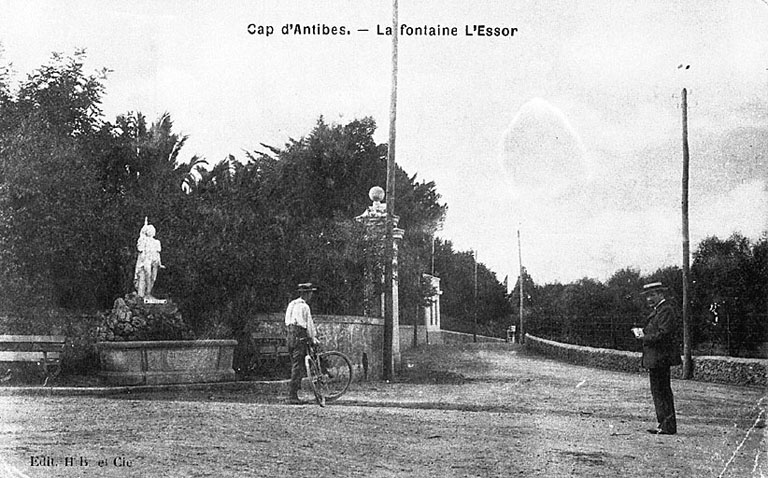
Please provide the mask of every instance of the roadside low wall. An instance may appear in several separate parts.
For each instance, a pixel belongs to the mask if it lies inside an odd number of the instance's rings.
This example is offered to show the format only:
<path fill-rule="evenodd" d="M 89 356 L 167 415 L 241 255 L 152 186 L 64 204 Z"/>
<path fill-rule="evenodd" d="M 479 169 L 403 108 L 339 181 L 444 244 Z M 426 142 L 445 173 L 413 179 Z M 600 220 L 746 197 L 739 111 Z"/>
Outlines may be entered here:
<path fill-rule="evenodd" d="M 644 372 L 641 363 L 641 353 L 573 345 L 561 343 L 540 338 L 526 334 L 525 339 L 525 347 L 546 356 L 577 364 L 626 372 Z M 723 383 L 738 385 L 768 387 L 768 360 L 712 356 L 694 356 L 693 380 Z M 672 378 L 681 378 L 682 367 L 672 367 Z"/>

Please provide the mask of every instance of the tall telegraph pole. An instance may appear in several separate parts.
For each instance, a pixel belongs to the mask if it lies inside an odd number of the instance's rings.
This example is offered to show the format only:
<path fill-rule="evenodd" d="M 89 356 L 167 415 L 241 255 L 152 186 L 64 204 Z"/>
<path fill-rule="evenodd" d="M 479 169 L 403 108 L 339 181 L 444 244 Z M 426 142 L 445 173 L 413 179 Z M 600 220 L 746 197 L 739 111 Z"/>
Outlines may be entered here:
<path fill-rule="evenodd" d="M 473 311 L 474 321 L 473 338 L 473 342 L 477 342 L 478 316 L 478 278 L 477 251 L 473 249 L 474 271 L 474 276 Z"/>
<path fill-rule="evenodd" d="M 523 287 L 524 272 L 522 260 L 520 231 L 519 228 L 517 232 L 518 238 L 519 270 L 520 301 L 519 308 L 519 320 L 520 324 L 519 337 L 519 343 L 524 343 L 524 315 L 523 311 L 524 297 L 524 285 Z"/>
<path fill-rule="evenodd" d="M 689 255 L 690 251 L 689 234 L 688 203 L 689 159 L 688 134 L 687 127 L 687 91 L 684 87 L 682 90 L 682 135 L 683 161 L 682 184 L 682 230 L 683 240 L 682 244 L 683 250 L 682 272 L 683 278 L 682 291 L 682 309 L 684 357 L 683 368 L 683 379 L 691 379 L 693 374 L 693 367 L 691 355 L 691 339 L 689 317 Z"/>
<path fill-rule="evenodd" d="M 392 40 L 392 59 L 391 94 L 386 186 L 386 217 L 385 252 L 385 285 L 384 290 L 385 300 L 384 323 L 383 380 L 390 380 L 394 378 L 393 346 L 395 333 L 394 328 L 394 305 L 393 288 L 394 272 L 393 268 L 394 252 L 394 223 L 393 219 L 395 203 L 395 168 L 396 116 L 397 94 L 398 28 L 398 0 L 393 0 L 393 6 L 392 21 L 393 25 Z"/>

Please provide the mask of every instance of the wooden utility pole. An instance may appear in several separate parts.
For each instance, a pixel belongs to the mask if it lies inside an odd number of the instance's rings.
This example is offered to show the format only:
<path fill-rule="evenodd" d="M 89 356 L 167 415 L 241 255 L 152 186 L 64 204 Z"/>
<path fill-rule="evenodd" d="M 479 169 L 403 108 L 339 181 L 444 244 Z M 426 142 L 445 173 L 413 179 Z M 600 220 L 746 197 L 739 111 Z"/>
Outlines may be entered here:
<path fill-rule="evenodd" d="M 477 273 L 478 269 L 477 262 L 477 251 L 473 249 L 474 269 L 474 282 L 473 305 L 474 324 L 473 335 L 473 342 L 477 342 L 478 316 L 478 278 Z"/>
<path fill-rule="evenodd" d="M 524 270 L 522 262 L 520 230 L 518 229 L 517 233 L 518 237 L 519 270 L 519 286 L 520 292 L 519 315 L 520 328 L 519 333 L 519 343 L 524 343 L 524 315 L 523 311 L 524 299 L 524 289 L 523 285 L 524 279 Z"/>
<path fill-rule="evenodd" d="M 384 291 L 385 299 L 384 322 L 383 373 L 383 380 L 392 380 L 394 376 L 393 344 L 395 339 L 394 320 L 394 298 L 393 294 L 394 266 L 394 225 L 395 189 L 395 168 L 396 116 L 397 94 L 398 28 L 398 0 L 393 0 L 393 17 L 392 52 L 391 61 L 392 65 L 389 133 L 386 186 L 386 217 L 385 250 L 385 282 Z"/>
<path fill-rule="evenodd" d="M 683 341 L 683 379 L 691 379 L 693 376 L 693 366 L 691 354 L 691 338 L 689 318 L 689 257 L 690 253 L 689 230 L 688 205 L 689 161 L 688 133 L 687 128 L 687 91 L 684 87 L 682 90 L 682 133 L 683 161 L 682 184 L 682 232 L 683 238 L 682 245 L 683 249 L 682 274 L 682 303 Z"/>

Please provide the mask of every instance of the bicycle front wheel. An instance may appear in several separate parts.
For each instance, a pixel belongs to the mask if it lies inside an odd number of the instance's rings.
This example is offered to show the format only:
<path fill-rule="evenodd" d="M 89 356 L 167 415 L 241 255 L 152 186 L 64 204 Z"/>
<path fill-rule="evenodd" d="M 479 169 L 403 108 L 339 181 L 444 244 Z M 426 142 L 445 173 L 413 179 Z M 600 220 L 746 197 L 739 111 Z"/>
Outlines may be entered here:
<path fill-rule="evenodd" d="M 305 365 L 307 376 L 317 403 L 322 407 L 325 407 L 324 384 L 324 379 L 318 361 L 313 358 L 313 356 L 309 354 L 305 356 Z"/>
<path fill-rule="evenodd" d="M 318 354 L 318 359 L 321 372 L 320 389 L 322 394 L 326 400 L 330 401 L 338 398 L 346 392 L 352 380 L 352 366 L 350 361 L 343 353 L 336 351 L 329 351 Z"/>

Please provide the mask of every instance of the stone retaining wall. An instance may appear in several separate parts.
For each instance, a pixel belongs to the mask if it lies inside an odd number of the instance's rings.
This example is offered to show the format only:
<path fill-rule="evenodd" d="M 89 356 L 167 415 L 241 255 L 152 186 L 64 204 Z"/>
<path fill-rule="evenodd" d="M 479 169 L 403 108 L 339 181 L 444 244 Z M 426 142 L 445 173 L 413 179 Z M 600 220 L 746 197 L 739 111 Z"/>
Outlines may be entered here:
<path fill-rule="evenodd" d="M 371 379 L 379 379 L 382 373 L 383 328 L 384 320 L 369 317 L 318 315 L 312 314 L 322 343 L 327 349 L 339 350 L 349 357 L 355 370 L 355 374 L 364 378 L 367 371 L 367 377 Z M 283 337 L 285 334 L 284 313 L 261 313 L 255 315 L 248 325 L 248 330 L 252 333 L 268 336 Z"/>
<path fill-rule="evenodd" d="M 563 360 L 571 363 L 626 372 L 644 372 L 641 363 L 641 353 L 566 344 L 543 339 L 526 334 L 525 339 L 525 347 L 547 356 Z M 694 380 L 750 386 L 768 387 L 768 360 L 712 356 L 694 356 Z M 672 367 L 672 378 L 681 378 L 682 367 Z"/>

